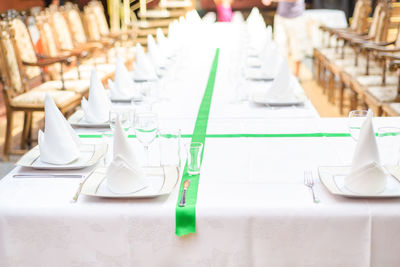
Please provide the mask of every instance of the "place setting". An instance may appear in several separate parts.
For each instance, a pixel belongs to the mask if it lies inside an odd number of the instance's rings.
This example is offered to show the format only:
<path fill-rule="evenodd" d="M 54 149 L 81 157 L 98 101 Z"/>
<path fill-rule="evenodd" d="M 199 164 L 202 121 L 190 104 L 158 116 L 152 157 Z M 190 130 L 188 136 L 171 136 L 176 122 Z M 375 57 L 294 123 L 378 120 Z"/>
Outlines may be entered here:
<path fill-rule="evenodd" d="M 399 171 L 400 137 L 400 128 L 392 127 L 380 127 L 377 134 L 375 134 L 373 123 L 373 115 L 372 111 L 360 110 L 350 112 L 348 126 L 352 139 L 357 142 L 351 166 L 322 166 L 318 168 L 319 177 L 322 183 L 331 194 L 352 198 L 396 198 L 400 197 L 400 176 L 398 176 Z"/>

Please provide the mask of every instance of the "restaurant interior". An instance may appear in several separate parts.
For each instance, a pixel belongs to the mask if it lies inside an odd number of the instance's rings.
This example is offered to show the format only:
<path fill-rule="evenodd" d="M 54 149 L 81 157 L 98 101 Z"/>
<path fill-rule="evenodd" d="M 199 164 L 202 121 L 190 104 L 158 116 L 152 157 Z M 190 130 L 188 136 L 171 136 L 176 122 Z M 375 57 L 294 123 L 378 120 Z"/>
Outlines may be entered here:
<path fill-rule="evenodd" d="M 86 266 L 139 266 L 192 267 L 213 266 L 400 267 L 400 83 L 400 2 L 388 0 L 37 0 L 0 1 L 0 267 Z"/>

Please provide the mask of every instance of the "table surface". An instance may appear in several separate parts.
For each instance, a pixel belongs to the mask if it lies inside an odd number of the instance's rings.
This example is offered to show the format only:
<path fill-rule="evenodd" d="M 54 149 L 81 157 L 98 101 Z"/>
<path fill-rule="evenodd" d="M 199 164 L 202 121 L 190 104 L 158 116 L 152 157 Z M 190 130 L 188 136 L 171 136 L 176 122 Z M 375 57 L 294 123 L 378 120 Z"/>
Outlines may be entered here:
<path fill-rule="evenodd" d="M 332 195 L 320 183 L 317 173 L 318 166 L 341 166 L 350 164 L 356 143 L 349 137 L 260 137 L 206 138 L 204 155 L 196 209 L 196 234 L 180 237 L 175 236 L 175 210 L 178 194 L 178 186 L 170 195 L 154 199 L 138 200 L 101 199 L 81 196 L 77 203 L 70 202 L 81 181 L 77 179 L 16 179 L 12 175 L 26 170 L 16 168 L 0 181 L 0 266 L 253 266 L 399 266 L 400 232 L 400 200 L 350 199 Z M 278 108 L 274 109 L 246 103 L 233 104 L 234 93 L 229 81 L 228 70 L 236 38 L 237 26 L 224 24 L 198 26 L 197 33 L 183 50 L 176 76 L 172 77 L 160 94 L 162 99 L 153 107 L 160 117 L 160 128 L 180 128 L 184 134 L 191 134 L 209 73 L 216 46 L 221 50 L 207 134 L 248 134 L 347 133 L 347 120 L 342 118 L 320 118 L 309 101 L 302 107 Z M 322 203 L 313 204 L 310 190 L 303 185 L 304 170 L 312 170 L 316 182 L 315 190 Z M 374 127 L 399 125 L 400 118 L 374 118 Z M 152 163 L 157 165 L 157 143 L 151 146 Z M 98 133 L 98 129 L 78 129 L 79 134 Z M 84 143 L 104 142 L 98 138 L 83 138 Z M 140 154 L 144 152 L 136 139 L 131 139 Z M 205 36 L 209 42 L 200 42 Z M 77 173 L 89 173 L 89 169 Z"/>

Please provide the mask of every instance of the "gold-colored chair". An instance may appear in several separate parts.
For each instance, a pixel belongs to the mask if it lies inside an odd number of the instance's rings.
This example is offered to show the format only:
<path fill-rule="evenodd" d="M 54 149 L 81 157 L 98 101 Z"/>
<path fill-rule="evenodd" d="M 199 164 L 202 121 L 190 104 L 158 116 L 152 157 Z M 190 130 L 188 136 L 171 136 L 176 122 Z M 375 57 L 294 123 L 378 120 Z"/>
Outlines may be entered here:
<path fill-rule="evenodd" d="M 62 113 L 66 114 L 74 109 L 79 105 L 82 96 L 72 91 L 62 90 L 54 88 L 52 83 L 45 82 L 30 89 L 29 81 L 23 67 L 21 56 L 17 47 L 17 43 L 14 29 L 9 22 L 1 21 L 0 24 L 0 66 L 3 97 L 5 101 L 7 121 L 4 147 L 3 160 L 6 161 L 11 153 L 21 153 L 26 151 L 18 150 L 11 150 L 12 136 L 13 118 L 15 112 L 24 112 L 24 124 L 21 139 L 21 149 L 25 149 L 31 134 L 32 122 L 32 112 L 44 111 L 44 102 L 45 94 L 48 93 L 52 96 Z"/>

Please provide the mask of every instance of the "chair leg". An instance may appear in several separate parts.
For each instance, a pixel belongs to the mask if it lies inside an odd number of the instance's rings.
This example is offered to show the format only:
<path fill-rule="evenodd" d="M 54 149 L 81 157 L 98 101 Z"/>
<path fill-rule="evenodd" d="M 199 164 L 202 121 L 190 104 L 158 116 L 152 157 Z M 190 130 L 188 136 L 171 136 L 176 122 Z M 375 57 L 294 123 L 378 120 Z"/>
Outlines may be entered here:
<path fill-rule="evenodd" d="M 339 110 L 340 114 L 343 115 L 344 103 L 344 85 L 342 81 L 339 81 Z"/>
<path fill-rule="evenodd" d="M 20 145 L 21 149 L 26 149 L 28 144 L 29 146 L 30 144 L 30 135 L 32 123 L 32 112 L 24 112 L 24 122 L 23 129 L 21 137 L 21 143 Z"/>
<path fill-rule="evenodd" d="M 350 100 L 350 110 L 356 110 L 358 105 L 358 97 L 356 93 L 352 91 L 351 93 Z"/>
<path fill-rule="evenodd" d="M 3 161 L 7 161 L 9 160 L 9 156 L 12 140 L 12 135 L 13 115 L 12 111 L 8 111 L 7 113 L 7 117 L 6 130 L 4 146 L 3 151 Z"/>
<path fill-rule="evenodd" d="M 333 72 L 331 72 L 329 77 L 328 88 L 328 98 L 329 102 L 333 103 L 334 105 L 335 101 L 334 97 L 335 81 L 335 76 Z"/>

